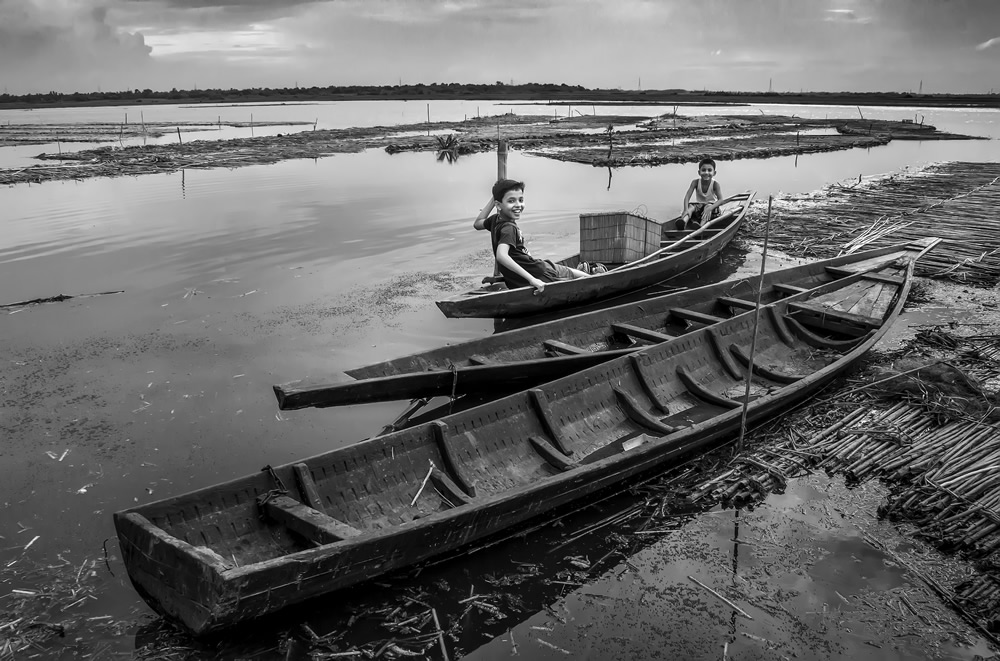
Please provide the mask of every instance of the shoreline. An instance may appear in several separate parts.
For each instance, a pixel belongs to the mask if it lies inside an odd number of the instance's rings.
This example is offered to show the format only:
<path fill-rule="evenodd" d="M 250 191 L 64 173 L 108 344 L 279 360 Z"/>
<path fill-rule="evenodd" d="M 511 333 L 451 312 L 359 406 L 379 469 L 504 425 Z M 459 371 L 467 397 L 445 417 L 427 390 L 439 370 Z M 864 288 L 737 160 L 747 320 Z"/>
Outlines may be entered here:
<path fill-rule="evenodd" d="M 445 100 L 534 102 L 540 105 L 693 105 L 742 106 L 754 104 L 781 105 L 808 105 L 961 108 L 1000 108 L 1000 94 L 933 94 L 846 92 L 816 93 L 789 93 L 689 92 L 670 90 L 538 90 L 533 88 L 500 86 L 450 87 L 417 86 L 400 90 L 392 88 L 369 88 L 356 92 L 332 92 L 325 90 L 268 90 L 253 94 L 236 94 L 233 90 L 173 91 L 162 97 L 153 95 L 131 96 L 130 92 L 106 93 L 103 98 L 72 98 L 78 95 L 25 95 L 9 101 L 0 101 L 0 110 L 32 110 L 44 108 L 163 105 L 279 105 L 307 103 L 365 101 L 441 101 Z M 24 99 L 38 96 L 37 101 Z"/>

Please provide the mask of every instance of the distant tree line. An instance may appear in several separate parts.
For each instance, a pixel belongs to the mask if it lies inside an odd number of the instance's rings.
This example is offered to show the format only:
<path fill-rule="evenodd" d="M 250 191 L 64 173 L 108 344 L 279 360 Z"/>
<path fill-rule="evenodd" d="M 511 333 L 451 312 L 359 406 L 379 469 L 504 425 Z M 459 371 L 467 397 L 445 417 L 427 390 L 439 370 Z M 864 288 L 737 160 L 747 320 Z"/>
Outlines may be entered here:
<path fill-rule="evenodd" d="M 767 99 L 822 99 L 845 102 L 881 101 L 903 103 L 908 99 L 919 98 L 922 103 L 943 102 L 984 106 L 998 106 L 1000 94 L 918 94 L 895 92 L 750 92 L 718 91 L 592 89 L 577 85 L 542 83 L 508 84 L 498 81 L 494 84 L 441 83 L 381 86 L 349 86 L 224 89 L 220 88 L 160 91 L 149 89 L 63 93 L 55 91 L 22 95 L 0 94 L 0 105 L 38 106 L 47 105 L 126 104 L 177 102 L 201 103 L 212 102 L 324 100 L 335 99 L 451 99 L 462 98 L 585 101 L 643 100 L 650 102 L 681 102 L 707 98 L 719 102 L 751 102 Z"/>
<path fill-rule="evenodd" d="M 441 83 L 383 86 L 350 86 L 306 87 L 227 89 L 213 88 L 205 89 L 157 91 L 153 89 L 63 93 L 54 91 L 22 95 L 0 94 L 0 103 L 40 104 L 102 102 L 140 102 L 145 100 L 202 102 L 211 101 L 233 101 L 268 98 L 327 98 L 331 96 L 362 97 L 417 97 L 450 98 L 520 94 L 530 94 L 533 99 L 547 94 L 560 95 L 578 95 L 589 90 L 579 85 L 529 83 L 513 86 L 498 82 L 494 84 Z"/>

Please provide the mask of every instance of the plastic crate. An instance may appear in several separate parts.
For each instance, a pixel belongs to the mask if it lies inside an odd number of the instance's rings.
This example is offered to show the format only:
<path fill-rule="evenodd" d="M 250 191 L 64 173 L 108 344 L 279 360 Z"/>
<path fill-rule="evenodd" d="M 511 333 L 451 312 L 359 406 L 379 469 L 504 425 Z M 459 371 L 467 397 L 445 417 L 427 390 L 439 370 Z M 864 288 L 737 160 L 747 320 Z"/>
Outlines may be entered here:
<path fill-rule="evenodd" d="M 655 221 L 623 211 L 611 212 L 580 214 L 580 261 L 620 264 L 637 260 L 659 249 L 662 231 L 661 225 Z"/>

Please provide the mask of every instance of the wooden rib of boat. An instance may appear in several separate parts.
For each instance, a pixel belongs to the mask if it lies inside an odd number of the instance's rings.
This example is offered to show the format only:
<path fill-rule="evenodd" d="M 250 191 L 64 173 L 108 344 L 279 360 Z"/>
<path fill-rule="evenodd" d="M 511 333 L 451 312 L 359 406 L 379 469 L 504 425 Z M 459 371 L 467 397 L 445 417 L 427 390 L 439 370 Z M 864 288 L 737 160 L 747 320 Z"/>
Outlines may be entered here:
<path fill-rule="evenodd" d="M 685 334 L 752 308 L 761 278 L 754 276 L 699 287 L 497 334 L 346 371 L 355 381 L 304 380 L 273 386 L 281 410 L 336 406 L 384 401 L 488 393 L 503 384 L 507 392 L 528 388 Z M 894 246 L 850 254 L 764 274 L 761 302 L 767 304 L 801 291 L 824 285 L 857 271 L 872 269 L 908 253 L 905 243 Z"/>
<path fill-rule="evenodd" d="M 613 266 L 609 271 L 586 278 L 548 283 L 540 295 L 531 287 L 507 289 L 500 284 L 468 291 L 435 304 L 448 317 L 489 317 L 502 318 L 522 316 L 579 305 L 622 294 L 660 282 L 688 271 L 718 254 L 734 238 L 756 193 L 746 192 L 727 199 L 719 216 L 697 229 L 682 231 L 673 230 L 673 221 L 665 223 L 660 249 L 634 262 Z M 579 253 L 558 263 L 575 268 L 580 262 Z"/>
<path fill-rule="evenodd" d="M 531 389 L 430 422 L 200 490 L 118 512 L 114 518 L 123 558 L 134 586 L 156 610 L 198 633 L 221 629 L 467 545 L 693 452 L 716 445 L 738 432 L 744 404 L 748 421 L 758 421 L 790 409 L 846 370 L 886 333 L 900 312 L 911 283 L 915 259 L 938 243 L 930 239 L 912 243 L 900 258 L 877 269 L 855 273 L 683 335 Z"/>

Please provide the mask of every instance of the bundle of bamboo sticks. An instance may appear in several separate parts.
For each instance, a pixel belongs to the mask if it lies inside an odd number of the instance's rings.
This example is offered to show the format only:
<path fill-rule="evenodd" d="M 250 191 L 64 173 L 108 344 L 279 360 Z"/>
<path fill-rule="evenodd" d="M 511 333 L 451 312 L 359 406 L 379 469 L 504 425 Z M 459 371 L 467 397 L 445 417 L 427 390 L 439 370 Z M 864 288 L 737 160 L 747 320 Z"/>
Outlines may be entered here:
<path fill-rule="evenodd" d="M 859 242 L 872 248 L 931 235 L 943 238 L 942 244 L 921 259 L 917 274 L 933 277 L 943 277 L 982 286 L 992 286 L 1000 280 L 1000 226 L 996 222 L 996 210 L 1000 202 L 1000 163 L 974 163 L 952 162 L 930 166 L 917 171 L 858 182 L 850 186 L 835 184 L 823 190 L 823 204 L 817 204 L 817 196 L 811 196 L 808 205 L 802 205 L 797 198 L 775 199 L 776 220 L 769 239 L 779 250 L 803 256 L 831 257 L 843 250 L 857 249 Z M 752 230 L 755 224 L 751 222 L 746 226 Z"/>

